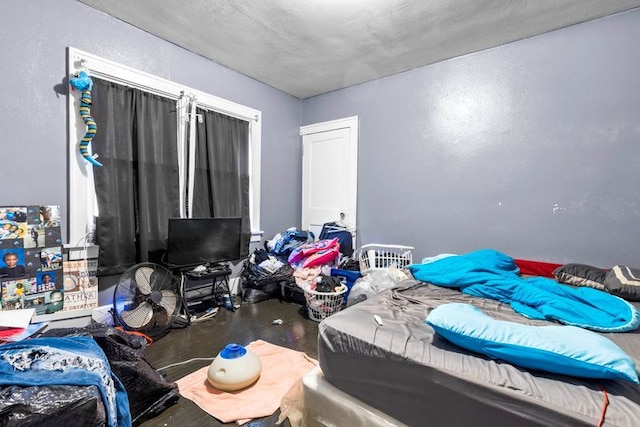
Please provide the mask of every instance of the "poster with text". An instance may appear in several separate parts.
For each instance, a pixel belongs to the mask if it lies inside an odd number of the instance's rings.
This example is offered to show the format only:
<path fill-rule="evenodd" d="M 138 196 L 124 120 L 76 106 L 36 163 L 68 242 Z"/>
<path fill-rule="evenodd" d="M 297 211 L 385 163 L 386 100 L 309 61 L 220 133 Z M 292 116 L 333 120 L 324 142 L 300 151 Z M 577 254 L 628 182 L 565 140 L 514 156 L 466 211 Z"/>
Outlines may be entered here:
<path fill-rule="evenodd" d="M 80 260 L 76 261 L 67 261 L 63 263 L 64 275 L 64 306 L 63 311 L 77 310 L 98 307 L 98 278 L 96 277 L 97 265 L 97 260 Z"/>
<path fill-rule="evenodd" d="M 11 206 L 0 206 L 0 268 L 1 310 L 35 308 L 37 315 L 54 313 L 63 309 L 64 299 L 60 210 L 58 206 L 28 206 L 15 205 Z"/>

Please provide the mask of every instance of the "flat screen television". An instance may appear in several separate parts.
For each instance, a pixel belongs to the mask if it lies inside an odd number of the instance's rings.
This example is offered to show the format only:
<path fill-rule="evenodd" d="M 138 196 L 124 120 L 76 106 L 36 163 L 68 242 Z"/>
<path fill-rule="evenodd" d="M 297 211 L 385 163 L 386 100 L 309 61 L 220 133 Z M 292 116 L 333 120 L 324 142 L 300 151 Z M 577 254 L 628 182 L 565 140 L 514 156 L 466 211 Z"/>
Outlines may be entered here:
<path fill-rule="evenodd" d="M 210 263 L 218 263 L 242 258 L 241 243 L 241 235 L 242 219 L 238 217 L 230 218 L 170 218 L 168 225 L 167 256 L 167 264 L 177 266 L 189 266 Z"/>

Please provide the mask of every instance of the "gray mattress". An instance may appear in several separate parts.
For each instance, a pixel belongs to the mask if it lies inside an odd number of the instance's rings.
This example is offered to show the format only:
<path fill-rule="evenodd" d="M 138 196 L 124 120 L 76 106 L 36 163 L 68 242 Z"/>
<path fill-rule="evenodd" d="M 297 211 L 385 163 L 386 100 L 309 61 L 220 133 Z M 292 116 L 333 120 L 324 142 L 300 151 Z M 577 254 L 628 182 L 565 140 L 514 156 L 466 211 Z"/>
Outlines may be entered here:
<path fill-rule="evenodd" d="M 604 426 L 640 426 L 640 387 L 629 382 L 608 380 L 598 381 L 523 369 L 464 350 L 438 336 L 424 321 L 431 309 L 448 302 L 466 302 L 480 308 L 493 318 L 533 325 L 550 325 L 545 321 L 533 321 L 515 313 L 509 306 L 495 301 L 467 296 L 455 290 L 438 287 L 408 279 L 395 288 L 388 290 L 325 319 L 319 326 L 318 348 L 320 365 L 327 380 L 337 387 L 370 405 L 411 426 L 596 426 L 601 416 L 605 396 L 601 387 L 605 389 L 609 400 Z M 640 367 L 640 331 L 603 335 L 612 340 L 630 356 L 636 365 Z M 379 326 L 374 319 L 373 314 L 380 315 L 383 325 Z"/>

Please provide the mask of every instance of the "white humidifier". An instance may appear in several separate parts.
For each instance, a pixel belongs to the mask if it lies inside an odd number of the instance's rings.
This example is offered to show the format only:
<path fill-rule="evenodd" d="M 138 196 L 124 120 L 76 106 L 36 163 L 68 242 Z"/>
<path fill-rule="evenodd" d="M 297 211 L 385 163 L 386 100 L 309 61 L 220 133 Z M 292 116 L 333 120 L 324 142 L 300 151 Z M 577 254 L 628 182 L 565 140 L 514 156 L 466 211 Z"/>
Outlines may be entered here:
<path fill-rule="evenodd" d="M 252 384 L 259 378 L 261 371 L 261 361 L 254 353 L 242 346 L 237 344 L 228 344 L 224 348 L 213 361 L 210 366 L 207 373 L 207 377 L 210 384 L 217 389 L 224 391 L 234 391 L 247 387 Z"/>

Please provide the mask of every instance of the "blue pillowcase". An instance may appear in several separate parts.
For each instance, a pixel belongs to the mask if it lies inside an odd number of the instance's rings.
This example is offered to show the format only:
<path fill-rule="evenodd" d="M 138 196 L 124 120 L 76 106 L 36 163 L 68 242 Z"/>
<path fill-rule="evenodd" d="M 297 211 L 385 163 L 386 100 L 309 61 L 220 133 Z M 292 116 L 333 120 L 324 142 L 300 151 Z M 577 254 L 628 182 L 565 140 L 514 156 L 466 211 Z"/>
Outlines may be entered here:
<path fill-rule="evenodd" d="M 472 305 L 460 303 L 443 304 L 431 311 L 425 322 L 434 328 L 437 333 L 460 347 L 484 354 L 494 359 L 499 359 L 521 367 L 586 378 L 611 379 L 620 379 L 639 384 L 638 375 L 634 363 L 616 344 L 597 333 L 573 326 L 532 326 L 493 319 Z"/>

